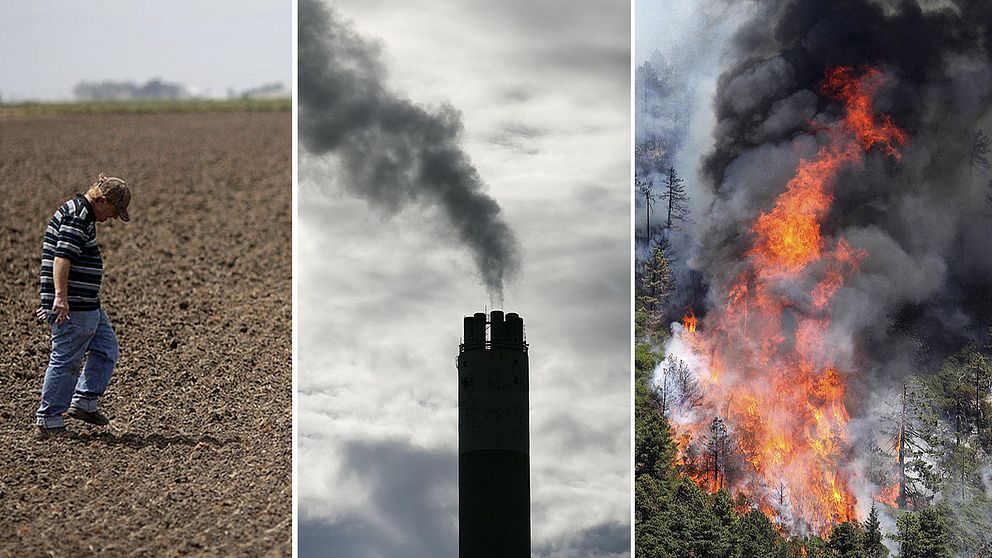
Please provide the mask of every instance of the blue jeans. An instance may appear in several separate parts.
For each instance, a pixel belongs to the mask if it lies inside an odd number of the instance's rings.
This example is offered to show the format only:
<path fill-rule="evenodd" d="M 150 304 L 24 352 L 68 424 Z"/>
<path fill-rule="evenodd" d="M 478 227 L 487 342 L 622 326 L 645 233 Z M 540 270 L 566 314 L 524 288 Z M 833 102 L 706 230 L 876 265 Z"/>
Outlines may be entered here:
<path fill-rule="evenodd" d="M 38 425 L 50 428 L 63 426 L 63 414 L 71 405 L 86 411 L 95 411 L 99 397 L 105 392 L 119 355 L 118 341 L 104 311 L 100 309 L 89 311 L 70 311 L 68 321 L 56 325 L 54 312 L 49 313 L 52 338 L 51 354 L 42 389 L 42 400 L 36 415 Z M 84 357 L 88 353 L 82 375 L 80 371 Z"/>

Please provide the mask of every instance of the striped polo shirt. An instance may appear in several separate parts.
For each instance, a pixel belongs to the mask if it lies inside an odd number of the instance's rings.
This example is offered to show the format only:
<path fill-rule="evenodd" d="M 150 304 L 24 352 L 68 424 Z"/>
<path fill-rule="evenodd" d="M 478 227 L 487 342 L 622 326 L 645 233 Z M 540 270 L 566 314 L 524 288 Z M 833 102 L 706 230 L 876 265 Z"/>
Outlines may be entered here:
<path fill-rule="evenodd" d="M 48 225 L 44 237 L 40 277 L 41 306 L 45 309 L 51 311 L 55 296 L 55 288 L 53 276 L 54 258 L 59 257 L 67 259 L 70 263 L 68 282 L 68 303 L 70 311 L 96 310 L 100 308 L 99 292 L 103 271 L 103 262 L 100 250 L 96 240 L 96 221 L 92 206 L 83 195 L 77 193 L 76 197 L 66 202 L 56 211 Z"/>

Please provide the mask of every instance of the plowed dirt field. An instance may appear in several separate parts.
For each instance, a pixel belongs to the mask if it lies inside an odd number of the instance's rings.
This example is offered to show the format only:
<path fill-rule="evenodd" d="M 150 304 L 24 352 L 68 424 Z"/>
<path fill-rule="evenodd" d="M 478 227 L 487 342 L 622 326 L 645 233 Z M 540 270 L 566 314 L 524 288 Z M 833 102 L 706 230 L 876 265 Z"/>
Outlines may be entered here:
<path fill-rule="evenodd" d="M 4 395 L 0 402 L 0 556 L 172 556 L 176 555 L 289 556 L 291 549 L 291 113 L 267 112 L 18 117 L 0 120 L 0 373 Z M 125 178 L 133 190 L 130 224 L 115 220 L 97 226 L 106 269 L 100 297 L 120 340 L 121 358 L 101 407 L 113 422 L 102 429 L 66 418 L 70 436 L 40 441 L 30 436 L 51 342 L 48 325 L 33 321 L 43 232 L 55 209 L 75 192 L 85 190 L 100 172 Z"/>

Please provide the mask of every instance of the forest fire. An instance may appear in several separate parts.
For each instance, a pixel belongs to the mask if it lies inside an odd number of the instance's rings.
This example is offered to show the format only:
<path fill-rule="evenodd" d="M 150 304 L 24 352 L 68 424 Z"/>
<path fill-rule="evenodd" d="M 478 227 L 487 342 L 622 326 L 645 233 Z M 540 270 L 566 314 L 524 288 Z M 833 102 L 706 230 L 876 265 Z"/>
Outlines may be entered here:
<path fill-rule="evenodd" d="M 832 187 L 840 171 L 862 163 L 866 152 L 874 147 L 897 160 L 901 157 L 894 145 L 907 143 L 909 137 L 884 115 L 873 115 L 873 98 L 885 79 L 879 70 L 840 67 L 829 70 L 821 85 L 821 94 L 844 105 L 843 117 L 830 126 L 816 130 L 826 139 L 812 160 L 801 160 L 796 172 L 767 213 L 762 213 L 751 226 L 752 244 L 744 254 L 744 266 L 732 281 L 720 287 L 724 304 L 699 320 L 689 311 L 669 352 L 669 360 L 690 361 L 700 391 L 692 412 L 672 413 L 677 431 L 689 440 L 679 445 L 679 459 L 698 483 L 710 490 L 725 488 L 742 493 L 787 531 L 825 533 L 837 522 L 855 519 L 855 499 L 851 486 L 851 471 L 845 467 L 849 450 L 846 376 L 854 371 L 849 363 L 837 362 L 831 350 L 831 305 L 837 292 L 868 255 L 843 239 L 824 236 L 823 225 L 833 203 Z"/>

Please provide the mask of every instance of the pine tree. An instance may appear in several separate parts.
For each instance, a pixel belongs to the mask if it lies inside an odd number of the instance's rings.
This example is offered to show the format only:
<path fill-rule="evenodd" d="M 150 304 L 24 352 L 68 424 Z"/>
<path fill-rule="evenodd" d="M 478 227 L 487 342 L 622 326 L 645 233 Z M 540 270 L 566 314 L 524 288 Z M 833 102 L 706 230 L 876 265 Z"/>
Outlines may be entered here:
<path fill-rule="evenodd" d="M 897 522 L 897 532 L 894 538 L 900 545 L 900 551 L 899 558 L 921 558 L 920 547 L 920 532 L 919 519 L 917 515 L 913 513 L 906 513 L 898 517 Z"/>
<path fill-rule="evenodd" d="M 729 493 L 725 490 L 720 490 L 713 495 L 712 512 L 717 519 L 728 531 L 733 529 L 738 520 L 737 514 L 734 508 L 734 502 Z"/>
<path fill-rule="evenodd" d="M 947 526 L 940 514 L 933 507 L 917 513 L 907 513 L 897 518 L 897 534 L 895 538 L 900 544 L 900 558 L 953 558 L 948 541 Z"/>
<path fill-rule="evenodd" d="M 635 392 L 635 476 L 648 475 L 658 479 L 668 478 L 672 473 L 672 463 L 675 453 L 675 448 L 668 421 L 660 412 L 648 382 L 653 364 L 646 363 L 646 369 L 637 368 L 635 375 L 636 383 Z"/>
<path fill-rule="evenodd" d="M 905 383 L 892 412 L 883 419 L 891 436 L 889 463 L 895 470 L 895 479 L 881 479 L 880 485 L 896 482 L 898 486 L 896 502 L 898 508 L 904 510 L 925 505 L 940 488 L 943 481 L 942 472 L 934 466 L 934 456 L 930 454 L 933 448 L 942 446 L 945 442 L 945 434 L 938 426 L 938 412 L 934 409 L 926 387 L 913 379 Z M 888 473 L 877 471 L 883 476 Z"/>
<path fill-rule="evenodd" d="M 725 424 L 720 417 L 714 417 L 710 427 L 709 435 L 706 441 L 706 465 L 707 475 L 712 479 L 712 489 L 721 489 L 727 485 L 725 470 L 725 464 L 728 459 L 730 440 Z"/>
<path fill-rule="evenodd" d="M 899 509 L 906 509 L 907 489 L 906 465 L 905 456 L 907 429 L 907 394 L 908 386 L 903 384 L 902 406 L 899 431 L 896 443 L 896 447 L 899 472 L 899 487 L 897 501 L 897 505 Z"/>
<path fill-rule="evenodd" d="M 948 541 L 947 524 L 936 509 L 930 508 L 919 513 L 919 540 L 918 544 L 919 558 L 952 558 L 952 553 Z"/>
<path fill-rule="evenodd" d="M 635 69 L 635 85 L 636 99 L 640 106 L 644 107 L 648 104 L 649 93 L 660 88 L 661 82 L 657 72 L 652 65 L 650 61 L 646 61 Z"/>
<path fill-rule="evenodd" d="M 969 363 L 975 347 L 968 347 L 945 361 L 938 373 L 926 378 L 927 399 L 948 434 L 934 440 L 931 446 L 930 457 L 936 464 L 946 483 L 940 487 L 946 498 L 953 497 L 963 504 L 968 498 L 968 488 L 973 483 L 980 483 L 975 476 L 979 466 L 977 456 L 976 422 L 981 408 L 975 405 L 976 397 L 975 391 L 974 372 Z"/>
<path fill-rule="evenodd" d="M 655 412 L 642 417 L 635 427 L 635 476 L 646 474 L 658 478 L 662 478 L 669 474 L 675 450 L 667 420 L 659 414 Z"/>
<path fill-rule="evenodd" d="M 877 509 L 873 501 L 869 515 L 864 524 L 863 552 L 866 558 L 887 558 L 889 555 L 888 549 L 882 544 L 883 536 L 881 532 Z"/>
<path fill-rule="evenodd" d="M 992 407 L 989 403 L 990 386 L 989 381 L 991 367 L 988 358 L 982 352 L 974 351 L 968 358 L 968 364 L 972 370 L 974 394 L 973 411 L 976 434 L 976 441 L 979 447 L 988 452 L 992 444 L 992 439 L 989 435 L 988 418 L 992 411 Z"/>
<path fill-rule="evenodd" d="M 859 523 L 846 521 L 834 526 L 827 545 L 833 556 L 837 558 L 865 558 L 864 545 L 864 534 Z"/>
<path fill-rule="evenodd" d="M 678 228 L 678 225 L 686 220 L 689 211 L 688 204 L 688 197 L 685 191 L 682 178 L 678 177 L 677 173 L 674 167 L 670 167 L 664 182 L 663 181 L 664 191 L 658 198 L 666 203 L 667 210 L 666 229 Z"/>
<path fill-rule="evenodd" d="M 669 357 L 673 365 L 671 372 L 674 384 L 678 391 L 678 396 L 675 403 L 685 410 L 690 410 L 701 405 L 703 401 L 703 391 L 694 373 L 685 362 L 677 358 Z"/>
<path fill-rule="evenodd" d="M 648 313 L 648 329 L 655 330 L 660 326 L 663 315 L 662 311 L 664 304 L 675 290 L 675 284 L 668 260 L 662 245 L 656 245 L 653 250 L 651 259 L 645 263 L 644 270 L 639 291 L 638 301 Z"/>
<path fill-rule="evenodd" d="M 736 525 L 735 534 L 736 545 L 741 556 L 759 558 L 775 558 L 777 548 L 786 545 L 772 523 L 763 513 L 757 510 L 752 510 L 740 518 Z"/>

